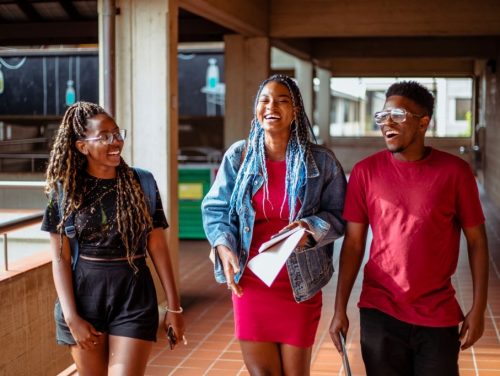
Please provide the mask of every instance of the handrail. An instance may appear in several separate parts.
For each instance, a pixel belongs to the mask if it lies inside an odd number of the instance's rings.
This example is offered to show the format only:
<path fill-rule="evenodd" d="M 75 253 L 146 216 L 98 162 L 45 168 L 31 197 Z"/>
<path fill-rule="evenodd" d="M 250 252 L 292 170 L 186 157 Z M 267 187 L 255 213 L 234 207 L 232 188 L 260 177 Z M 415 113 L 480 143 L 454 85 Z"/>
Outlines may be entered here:
<path fill-rule="evenodd" d="M 35 159 L 41 160 L 42 159 L 48 159 L 49 157 L 49 153 L 0 153 L 0 159 L 30 159 L 31 161 L 31 172 L 35 172 Z"/>
<path fill-rule="evenodd" d="M 46 143 L 48 142 L 48 138 L 44 137 L 38 137 L 34 138 L 15 139 L 1 140 L 0 141 L 0 146 L 17 145 L 22 145 L 40 143 Z"/>
<path fill-rule="evenodd" d="M 44 213 L 45 212 L 41 211 L 36 213 L 28 215 L 18 218 L 3 222 L 0 222 L 0 234 L 1 234 L 17 230 L 24 227 L 40 222 L 43 218 Z"/>
<path fill-rule="evenodd" d="M 8 271 L 8 258 L 7 235 L 8 232 L 14 231 L 27 226 L 38 223 L 43 220 L 44 211 L 39 212 L 4 222 L 0 222 L 0 235 L 3 234 L 3 245 L 4 271 Z"/>
<path fill-rule="evenodd" d="M 14 152 L 12 153 L 0 153 L 0 158 L 5 159 L 48 159 L 50 155 L 48 152 L 35 153 L 23 152 Z"/>
<path fill-rule="evenodd" d="M 50 154 L 46 152 L 36 153 L 32 153 L 16 152 L 8 153 L 2 152 L 4 153 L 0 153 L 0 158 L 5 159 L 45 159 L 49 158 Z"/>
<path fill-rule="evenodd" d="M 10 181 L 2 180 L 4 181 L 0 181 L 0 189 L 14 188 L 17 189 L 34 189 L 38 190 L 45 187 L 46 183 L 45 181 Z"/>

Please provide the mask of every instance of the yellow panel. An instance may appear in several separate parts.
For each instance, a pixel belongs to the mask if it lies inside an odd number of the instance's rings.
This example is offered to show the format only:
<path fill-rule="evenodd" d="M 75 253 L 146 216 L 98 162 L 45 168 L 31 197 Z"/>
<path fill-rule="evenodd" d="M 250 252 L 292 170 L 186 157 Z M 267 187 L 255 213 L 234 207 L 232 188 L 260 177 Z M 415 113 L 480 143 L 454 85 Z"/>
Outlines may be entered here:
<path fill-rule="evenodd" d="M 201 183 L 179 183 L 179 199 L 188 199 L 201 200 L 203 197 L 203 184 Z"/>

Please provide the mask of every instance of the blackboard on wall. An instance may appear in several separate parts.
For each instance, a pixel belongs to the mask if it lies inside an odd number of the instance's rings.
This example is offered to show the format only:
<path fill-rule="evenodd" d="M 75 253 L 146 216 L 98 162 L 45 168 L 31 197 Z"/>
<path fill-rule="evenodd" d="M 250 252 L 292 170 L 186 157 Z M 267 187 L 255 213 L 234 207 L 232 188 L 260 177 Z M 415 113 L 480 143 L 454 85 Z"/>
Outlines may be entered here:
<path fill-rule="evenodd" d="M 59 116 L 63 115 L 68 106 L 66 99 L 69 80 L 73 83 L 75 101 L 81 100 L 98 103 L 99 99 L 99 64 L 97 51 L 93 54 L 87 54 L 39 55 L 0 57 L 0 67 L 3 77 L 3 91 L 0 95 L 0 116 L 5 115 Z M 206 52 L 183 52 L 178 54 L 179 92 L 179 115 L 184 116 L 223 116 L 225 88 L 224 81 L 224 51 Z M 207 93 L 207 76 L 211 58 L 219 73 L 216 94 Z M 17 69 L 8 69 L 13 67 Z"/>
<path fill-rule="evenodd" d="M 3 79 L 3 91 L 0 95 L 0 115 L 24 115 L 41 116 L 62 115 L 71 102 L 82 100 L 97 103 L 99 94 L 98 71 L 99 67 L 97 51 L 95 54 L 53 55 L 18 56 L 0 57 L 0 68 Z"/>
<path fill-rule="evenodd" d="M 178 56 L 179 88 L 179 116 L 224 116 L 224 96 L 225 92 L 224 77 L 224 55 L 223 51 L 217 52 L 182 51 Z M 219 73 L 218 79 L 215 84 L 217 88 L 217 93 L 212 95 L 206 91 L 208 70 L 210 64 L 209 59 L 215 59 L 214 63 Z M 210 100 L 215 100 L 211 104 Z"/>

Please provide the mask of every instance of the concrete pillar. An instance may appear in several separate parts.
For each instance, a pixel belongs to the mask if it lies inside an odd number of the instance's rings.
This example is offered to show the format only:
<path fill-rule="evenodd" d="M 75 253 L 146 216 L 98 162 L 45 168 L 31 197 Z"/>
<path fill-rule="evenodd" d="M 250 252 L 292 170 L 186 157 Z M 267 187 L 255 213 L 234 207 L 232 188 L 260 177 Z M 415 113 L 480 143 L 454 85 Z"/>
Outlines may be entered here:
<path fill-rule="evenodd" d="M 253 117 L 254 110 L 253 106 L 256 93 L 261 82 L 269 76 L 270 72 L 270 42 L 268 38 L 262 37 L 245 37 L 241 35 L 233 34 L 225 36 L 225 80 L 226 84 L 225 105 L 224 134 L 224 147 L 228 147 L 237 140 L 246 139 L 248 135 L 250 127 L 250 123 Z"/>
<path fill-rule="evenodd" d="M 340 98 L 336 101 L 336 112 L 335 110 L 336 116 L 335 123 L 337 123 L 340 128 L 340 136 L 344 136 L 345 127 L 344 122 L 344 117 L 345 110 L 344 99 Z"/>
<path fill-rule="evenodd" d="M 440 137 L 444 137 L 446 134 L 446 129 L 448 125 L 448 118 L 447 111 L 449 110 L 448 95 L 448 89 L 447 79 L 443 78 L 436 78 L 436 84 L 439 89 L 437 91 L 437 98 L 435 99 L 436 103 L 444 104 L 439 106 L 436 106 L 434 116 L 433 116 L 436 127 L 436 129 L 429 129 L 426 134 Z"/>
<path fill-rule="evenodd" d="M 99 65 L 100 73 L 100 82 L 102 87 L 100 93 L 100 100 L 101 104 L 104 108 L 111 116 L 115 115 L 116 96 L 115 73 L 115 50 L 116 42 L 115 33 L 116 29 L 115 25 L 116 11 L 116 7 L 115 0 L 103 0 L 100 2 L 99 15 L 99 31 L 99 54 L 102 59 L 102 64 Z"/>
<path fill-rule="evenodd" d="M 330 146 L 330 117 L 331 95 L 330 87 L 331 71 L 319 68 L 317 70 L 317 76 L 319 80 L 319 90 L 317 98 L 318 123 L 319 129 L 319 139 L 321 139 L 323 144 L 328 147 Z"/>
<path fill-rule="evenodd" d="M 120 14 L 116 18 L 116 121 L 121 128 L 129 129 L 129 136 L 125 143 L 125 158 L 129 164 L 150 170 L 155 176 L 162 199 L 165 212 L 170 225 L 167 236 L 175 271 L 178 272 L 178 180 L 177 161 L 178 139 L 178 88 L 177 55 L 178 5 L 177 0 L 151 0 L 144 2 L 129 0 L 120 0 Z"/>
<path fill-rule="evenodd" d="M 295 59 L 295 77 L 298 83 L 303 99 L 305 109 L 306 113 L 309 118 L 312 123 L 313 121 L 312 117 L 313 113 L 313 66 L 311 62 L 299 59 Z"/>

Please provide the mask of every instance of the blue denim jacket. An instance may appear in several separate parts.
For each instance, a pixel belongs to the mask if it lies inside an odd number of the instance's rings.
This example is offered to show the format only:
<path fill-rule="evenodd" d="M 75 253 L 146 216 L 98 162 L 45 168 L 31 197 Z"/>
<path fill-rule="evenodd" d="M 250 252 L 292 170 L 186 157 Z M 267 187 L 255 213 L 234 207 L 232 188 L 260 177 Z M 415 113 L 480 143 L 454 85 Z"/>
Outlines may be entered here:
<path fill-rule="evenodd" d="M 332 151 L 322 146 L 311 144 L 312 157 L 307 162 L 307 181 L 305 187 L 298 196 L 302 206 L 296 218 L 307 222 L 314 235 L 316 243 L 312 248 L 296 250 L 290 256 L 286 263 L 295 299 L 298 303 L 312 297 L 330 280 L 333 273 L 333 242 L 344 234 L 345 223 L 341 217 L 343 209 L 346 186 L 346 180 L 344 172 Z M 252 238 L 255 213 L 251 203 L 252 196 L 262 187 L 264 180 L 259 173 L 252 178 L 253 184 L 250 194 L 245 195 L 243 202 L 237 204 L 236 214 L 229 215 L 229 203 L 238 171 L 240 166 L 245 145 L 244 139 L 232 145 L 225 154 L 214 183 L 202 202 L 202 212 L 204 229 L 211 246 L 225 245 L 238 256 L 240 271 L 234 278 L 237 284 L 246 268 Z M 221 261 L 216 252 L 214 271 L 217 282 L 227 283 Z"/>

